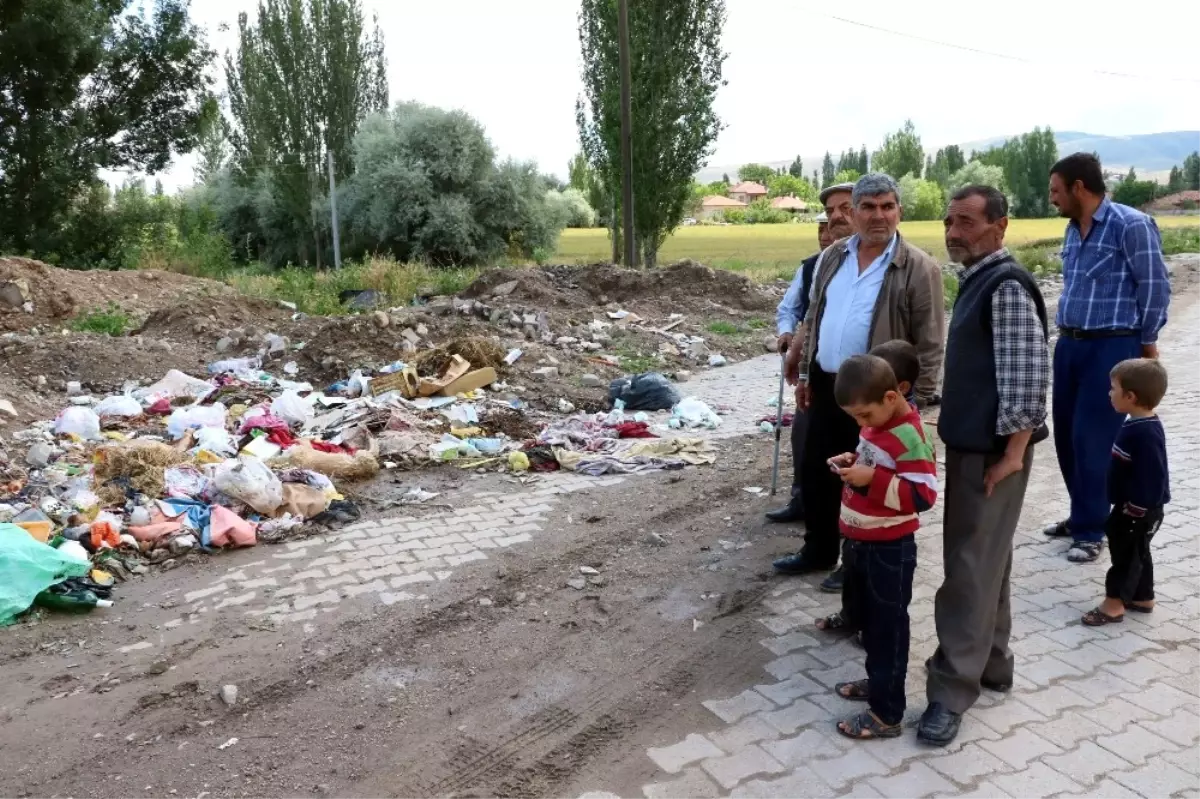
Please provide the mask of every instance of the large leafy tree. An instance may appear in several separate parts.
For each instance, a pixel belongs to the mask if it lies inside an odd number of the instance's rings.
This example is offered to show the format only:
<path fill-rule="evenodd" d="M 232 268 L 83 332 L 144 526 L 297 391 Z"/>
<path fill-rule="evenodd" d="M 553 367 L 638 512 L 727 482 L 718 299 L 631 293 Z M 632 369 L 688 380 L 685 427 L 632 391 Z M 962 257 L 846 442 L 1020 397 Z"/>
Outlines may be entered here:
<path fill-rule="evenodd" d="M 4 0 L 0 5 L 0 249 L 46 254 L 64 247 L 64 217 L 79 201 L 92 207 L 101 193 L 94 186 L 99 169 L 126 169 L 153 173 L 166 168 L 173 154 L 194 149 L 210 80 L 204 71 L 213 58 L 201 31 L 190 20 L 187 0 L 157 0 L 147 8 L 128 13 L 126 0 Z"/>
<path fill-rule="evenodd" d="M 897 179 L 910 174 L 920 178 L 924 162 L 924 153 L 920 139 L 911 120 L 907 120 L 901 129 L 886 136 L 879 150 L 875 151 L 870 160 L 873 171 L 886 173 Z"/>
<path fill-rule="evenodd" d="M 1011 200 L 1013 215 L 1026 218 L 1040 218 L 1054 215 L 1049 204 L 1047 186 L 1050 170 L 1058 158 L 1057 146 L 1052 130 L 1036 128 L 1034 130 L 1008 140 L 1001 146 L 992 148 L 982 153 L 973 153 L 973 159 L 1002 169 Z"/>
<path fill-rule="evenodd" d="M 629 4 L 629 20 L 633 169 L 634 231 L 645 265 L 654 267 L 662 241 L 683 219 L 690 201 L 692 178 L 709 156 L 722 125 L 713 105 L 718 89 L 725 84 L 722 74 L 726 55 L 719 42 L 726 15 L 725 0 L 640 0 Z M 582 0 L 579 17 L 584 93 L 577 103 L 577 122 L 584 151 L 603 186 L 614 187 L 613 220 L 620 219 L 620 184 L 620 95 L 616 0 Z"/>
<path fill-rule="evenodd" d="M 377 25 L 368 30 L 359 0 L 261 0 L 254 24 L 244 13 L 238 19 L 238 52 L 226 55 L 226 72 L 233 123 L 230 135 L 237 177 L 245 186 L 253 186 L 261 201 L 264 255 L 274 262 L 320 263 L 325 244 L 321 231 L 324 225 L 315 218 L 316 201 L 325 195 L 325 158 L 332 152 L 338 179 L 351 173 L 351 142 L 361 121 L 370 113 L 387 108 L 388 96 L 383 39 Z"/>
<path fill-rule="evenodd" d="M 792 177 L 799 178 L 803 178 L 803 162 L 801 156 L 797 155 L 788 168 L 788 172 Z"/>
<path fill-rule="evenodd" d="M 1183 179 L 1184 189 L 1189 190 L 1200 190 L 1200 152 L 1195 151 L 1185 158 L 1183 165 Z"/>
<path fill-rule="evenodd" d="M 738 177 L 740 181 L 751 181 L 761 184 L 765 186 L 771 178 L 777 175 L 776 170 L 769 166 L 762 164 L 754 163 L 746 164 L 739 168 L 738 173 Z"/>
<path fill-rule="evenodd" d="M 829 185 L 833 182 L 837 169 L 830 153 L 827 151 L 822 162 L 821 181 L 821 187 L 823 188 Z"/>

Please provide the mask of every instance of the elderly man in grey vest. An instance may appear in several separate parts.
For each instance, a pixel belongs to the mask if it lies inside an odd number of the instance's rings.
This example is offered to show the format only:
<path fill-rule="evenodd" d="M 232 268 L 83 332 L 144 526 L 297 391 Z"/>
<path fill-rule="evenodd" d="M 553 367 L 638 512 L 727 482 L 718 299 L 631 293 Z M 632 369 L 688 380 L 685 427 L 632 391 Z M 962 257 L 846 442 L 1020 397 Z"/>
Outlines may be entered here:
<path fill-rule="evenodd" d="M 945 446 L 944 533 L 944 580 L 934 599 L 938 649 L 927 663 L 927 708 L 918 726 L 917 739 L 941 747 L 956 737 L 963 713 L 975 703 L 983 689 L 1005 692 L 1012 687 L 1014 660 L 1008 648 L 1011 625 L 1009 589 L 1013 542 L 1032 466 L 1034 443 L 1046 438 L 1047 394 L 1050 375 L 1046 309 L 1036 282 L 1002 245 L 1007 225 L 1007 199 L 997 189 L 970 185 L 954 193 L 945 217 L 945 241 L 952 260 L 962 265 L 960 288 L 948 330 L 939 435 Z"/>

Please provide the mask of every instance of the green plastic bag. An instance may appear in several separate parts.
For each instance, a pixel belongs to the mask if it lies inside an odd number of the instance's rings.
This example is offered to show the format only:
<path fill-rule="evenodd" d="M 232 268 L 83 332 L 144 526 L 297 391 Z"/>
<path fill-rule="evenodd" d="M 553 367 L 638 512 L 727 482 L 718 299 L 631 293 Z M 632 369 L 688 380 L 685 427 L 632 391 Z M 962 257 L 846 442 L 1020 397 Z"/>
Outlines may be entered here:
<path fill-rule="evenodd" d="M 0 626 L 10 625 L 19 614 L 28 609 L 41 591 L 68 578 L 88 575 L 91 566 L 89 561 L 73 558 L 46 544 L 39 542 L 21 527 L 11 524 L 0 524 Z"/>

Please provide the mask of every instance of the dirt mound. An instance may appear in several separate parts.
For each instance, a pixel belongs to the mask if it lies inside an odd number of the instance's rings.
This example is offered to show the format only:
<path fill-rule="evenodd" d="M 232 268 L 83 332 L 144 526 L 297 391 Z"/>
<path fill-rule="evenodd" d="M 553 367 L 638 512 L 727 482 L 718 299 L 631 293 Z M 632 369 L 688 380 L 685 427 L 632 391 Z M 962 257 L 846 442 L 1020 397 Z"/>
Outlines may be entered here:
<path fill-rule="evenodd" d="M 715 270 L 688 259 L 661 269 L 641 271 L 603 264 L 587 266 L 550 266 L 533 269 L 499 269 L 486 272 L 461 295 L 474 298 L 496 296 L 546 305 L 573 306 L 627 304 L 642 308 L 689 305 L 698 300 L 716 302 L 749 311 L 763 311 L 772 308 L 778 300 L 743 276 L 723 270 Z"/>
<path fill-rule="evenodd" d="M 23 331 L 58 324 L 82 312 L 114 305 L 135 322 L 162 308 L 187 303 L 193 307 L 210 302 L 213 298 L 237 296 L 233 289 L 218 282 L 158 271 L 79 271 L 54 267 L 39 261 L 15 257 L 0 257 L 0 330 Z"/>

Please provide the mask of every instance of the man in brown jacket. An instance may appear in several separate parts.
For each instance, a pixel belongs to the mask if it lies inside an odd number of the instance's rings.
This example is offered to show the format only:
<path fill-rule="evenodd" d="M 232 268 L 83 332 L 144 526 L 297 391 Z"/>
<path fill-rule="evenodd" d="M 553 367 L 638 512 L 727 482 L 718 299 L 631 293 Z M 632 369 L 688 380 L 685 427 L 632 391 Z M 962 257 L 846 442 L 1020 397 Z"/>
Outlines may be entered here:
<path fill-rule="evenodd" d="M 789 353 L 786 368 L 790 381 L 797 384 L 797 405 L 809 413 L 809 432 L 803 455 L 802 478 L 807 513 L 804 546 L 799 553 L 777 560 L 773 566 L 782 573 L 799 574 L 834 569 L 839 558 L 839 516 L 842 480 L 826 464 L 830 457 L 855 450 L 859 434 L 857 422 L 841 410 L 834 399 L 834 379 L 842 361 L 889 340 L 902 339 L 917 347 L 921 368 L 915 391 L 918 406 L 925 406 L 934 395 L 944 354 L 945 313 L 941 269 L 931 256 L 906 242 L 897 232 L 901 214 L 899 187 L 890 176 L 876 172 L 858 179 L 852 194 L 856 234 L 827 247 L 818 262 L 805 324 L 809 332 L 803 347 Z M 840 590 L 839 574 L 831 575 L 829 590 Z"/>

